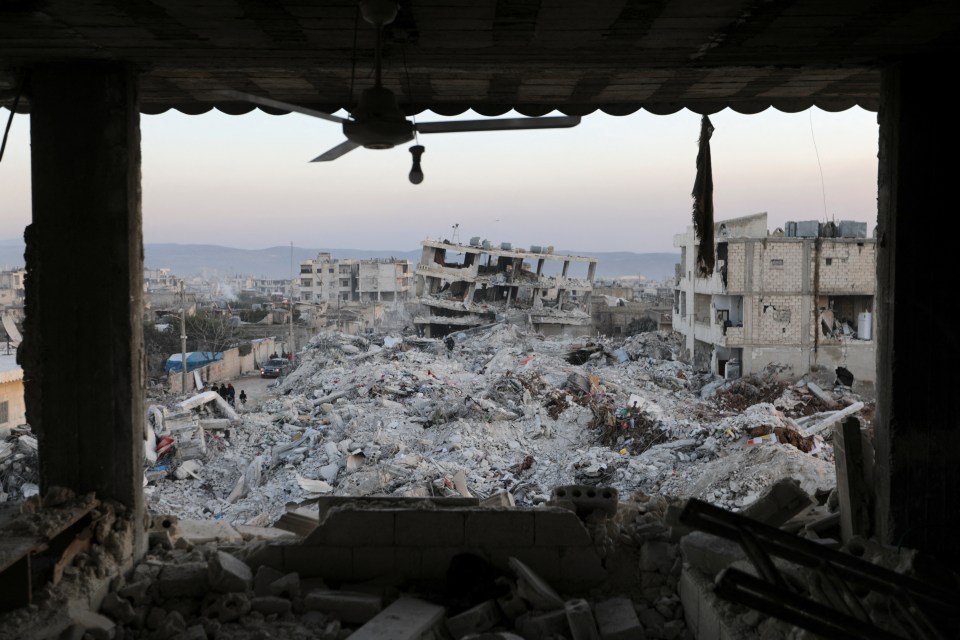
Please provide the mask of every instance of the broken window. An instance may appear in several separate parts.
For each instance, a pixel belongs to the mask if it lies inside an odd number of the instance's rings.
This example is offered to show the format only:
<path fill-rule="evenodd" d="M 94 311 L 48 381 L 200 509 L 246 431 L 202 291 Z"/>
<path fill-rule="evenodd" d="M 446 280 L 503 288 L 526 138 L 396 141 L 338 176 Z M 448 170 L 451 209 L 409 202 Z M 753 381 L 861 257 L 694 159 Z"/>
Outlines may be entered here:
<path fill-rule="evenodd" d="M 837 295 L 835 296 L 820 296 L 817 300 L 817 305 L 819 316 L 819 330 L 822 338 L 872 340 L 873 302 L 873 296 L 859 295 Z"/>
<path fill-rule="evenodd" d="M 770 264 L 771 268 L 782 268 L 784 265 L 784 260 L 782 259 L 771 259 Z"/>
<path fill-rule="evenodd" d="M 9 421 L 9 401 L 2 401 L 0 404 L 0 424 L 4 424 Z"/>

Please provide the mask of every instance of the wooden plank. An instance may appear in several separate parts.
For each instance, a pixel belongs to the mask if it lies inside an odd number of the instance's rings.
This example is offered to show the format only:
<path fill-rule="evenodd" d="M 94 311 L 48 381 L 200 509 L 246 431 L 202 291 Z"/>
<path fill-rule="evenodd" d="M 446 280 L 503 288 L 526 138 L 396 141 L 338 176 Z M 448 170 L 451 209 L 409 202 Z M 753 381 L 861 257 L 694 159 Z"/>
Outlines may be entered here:
<path fill-rule="evenodd" d="M 853 536 L 866 534 L 869 521 L 869 512 L 866 505 L 866 489 L 863 479 L 863 461 L 859 420 L 851 416 L 835 427 L 833 441 L 840 511 L 841 539 L 845 542 L 849 541 Z"/>

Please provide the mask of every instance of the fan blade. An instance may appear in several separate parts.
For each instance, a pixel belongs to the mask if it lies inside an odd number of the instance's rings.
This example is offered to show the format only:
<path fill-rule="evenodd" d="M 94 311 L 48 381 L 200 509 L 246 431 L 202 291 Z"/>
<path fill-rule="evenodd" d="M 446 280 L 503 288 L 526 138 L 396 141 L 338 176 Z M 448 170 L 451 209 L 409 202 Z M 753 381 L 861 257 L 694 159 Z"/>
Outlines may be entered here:
<path fill-rule="evenodd" d="M 247 102 L 283 110 L 291 111 L 315 117 L 342 124 L 347 121 L 346 119 L 323 112 L 287 103 L 242 92 L 230 90 L 216 92 L 225 98 Z"/>
<path fill-rule="evenodd" d="M 334 147 L 312 160 L 310 162 L 317 162 L 330 161 L 340 157 L 360 146 L 360 145 L 352 141 L 348 140 Z"/>
<path fill-rule="evenodd" d="M 418 132 L 423 134 L 434 133 L 511 130 L 558 128 L 568 128 L 578 125 L 581 120 L 580 116 L 563 116 L 561 117 L 541 117 L 477 120 L 438 122 L 417 123 L 415 127 Z"/>

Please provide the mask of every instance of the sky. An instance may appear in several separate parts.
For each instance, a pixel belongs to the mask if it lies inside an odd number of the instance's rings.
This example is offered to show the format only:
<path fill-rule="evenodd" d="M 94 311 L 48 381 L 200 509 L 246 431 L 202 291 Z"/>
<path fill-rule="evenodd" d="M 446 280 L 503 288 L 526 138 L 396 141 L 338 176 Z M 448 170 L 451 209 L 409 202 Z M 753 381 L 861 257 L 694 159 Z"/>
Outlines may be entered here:
<path fill-rule="evenodd" d="M 642 111 L 621 118 L 594 112 L 573 129 L 423 135 L 423 184 L 409 184 L 410 143 L 387 151 L 357 149 L 333 162 L 311 164 L 309 160 L 344 140 L 339 124 L 298 114 L 272 116 L 257 111 L 237 117 L 214 112 L 193 117 L 176 112 L 141 116 L 144 236 L 145 243 L 213 244 L 251 249 L 290 244 L 311 248 L 412 250 L 424 239 L 453 238 L 455 231 L 463 243 L 475 236 L 520 247 L 538 245 L 581 251 L 673 252 L 673 236 L 690 225 L 700 115 L 685 110 L 663 117 Z M 878 128 L 875 113 L 856 108 L 835 114 L 815 109 L 789 115 L 774 109 L 746 116 L 727 109 L 709 117 L 715 129 L 711 142 L 716 220 L 767 211 L 771 230 L 790 220 L 857 220 L 876 226 Z M 21 238 L 30 215 L 29 117 L 16 115 L 0 171 L 0 240 Z M 416 117 L 418 121 L 447 120 L 426 111 Z M 3 127 L 10 113 L 0 108 Z M 480 117 L 470 111 L 458 119 Z"/>

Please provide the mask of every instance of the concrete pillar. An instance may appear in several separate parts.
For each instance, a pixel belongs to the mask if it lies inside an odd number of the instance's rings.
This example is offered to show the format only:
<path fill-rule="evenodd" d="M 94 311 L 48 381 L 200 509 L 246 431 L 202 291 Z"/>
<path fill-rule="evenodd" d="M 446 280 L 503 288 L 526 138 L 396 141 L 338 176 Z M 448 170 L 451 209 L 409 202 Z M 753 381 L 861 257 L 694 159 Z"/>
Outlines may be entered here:
<path fill-rule="evenodd" d="M 960 487 L 960 420 L 952 395 L 960 386 L 960 340 L 949 300 L 949 276 L 957 266 L 956 242 L 960 235 L 960 218 L 955 213 L 957 177 L 960 173 L 960 129 L 951 125 L 956 112 L 951 100 L 945 100 L 937 85 L 953 70 L 947 59 L 924 59 L 897 63 L 884 69 L 879 117 L 880 125 L 878 191 L 879 220 L 877 274 L 877 405 L 875 429 L 877 455 L 876 476 L 877 501 L 876 524 L 882 541 L 928 552 L 958 568 L 960 553 L 955 538 L 960 526 L 960 509 L 956 508 Z"/>
<path fill-rule="evenodd" d="M 144 365 L 142 323 L 143 250 L 142 239 L 138 83 L 135 75 L 127 66 L 101 61 L 41 65 L 32 70 L 30 86 L 33 216 L 26 230 L 26 330 L 21 356 L 26 379 L 27 420 L 38 435 L 42 490 L 58 485 L 118 501 L 137 513 L 143 513 L 142 479 L 144 404 Z"/>

